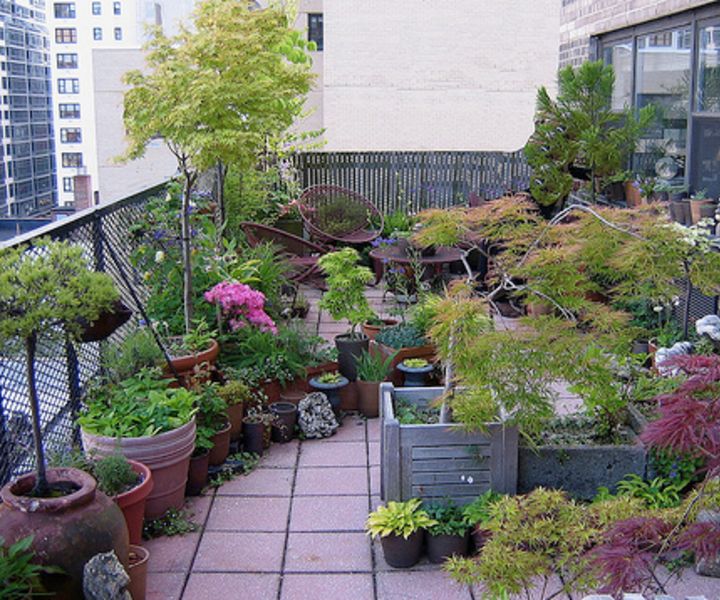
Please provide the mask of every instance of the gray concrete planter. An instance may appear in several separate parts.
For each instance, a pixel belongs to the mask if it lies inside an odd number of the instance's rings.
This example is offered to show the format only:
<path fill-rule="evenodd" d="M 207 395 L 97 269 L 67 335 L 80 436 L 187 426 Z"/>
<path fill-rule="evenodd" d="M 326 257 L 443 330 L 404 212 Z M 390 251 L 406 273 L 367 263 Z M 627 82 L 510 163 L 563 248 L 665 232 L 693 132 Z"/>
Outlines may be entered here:
<path fill-rule="evenodd" d="M 380 387 L 381 445 L 381 493 L 383 500 L 406 500 L 413 497 L 440 500 L 449 498 L 461 504 L 469 502 L 488 489 L 511 494 L 516 492 L 518 434 L 516 428 L 506 428 L 499 424 L 489 424 L 486 432 L 469 432 L 460 424 L 435 424 L 401 425 L 394 414 L 393 398 L 397 397 L 419 405 L 426 405 L 442 393 L 441 387 L 397 388 L 391 383 L 382 383 Z"/>

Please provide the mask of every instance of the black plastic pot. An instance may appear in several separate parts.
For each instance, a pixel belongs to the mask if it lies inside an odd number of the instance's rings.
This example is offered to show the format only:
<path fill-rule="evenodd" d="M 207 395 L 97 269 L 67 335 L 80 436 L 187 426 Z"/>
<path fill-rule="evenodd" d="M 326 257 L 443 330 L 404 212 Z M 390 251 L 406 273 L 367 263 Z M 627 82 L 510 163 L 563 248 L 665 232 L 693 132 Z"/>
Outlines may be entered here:
<path fill-rule="evenodd" d="M 469 538 L 469 533 L 468 531 L 463 535 L 451 535 L 445 534 L 435 535 L 427 534 L 427 551 L 428 559 L 433 563 L 441 563 L 453 555 L 460 556 L 466 556 L 468 552 Z"/>
<path fill-rule="evenodd" d="M 243 421 L 243 448 L 245 452 L 255 453 L 260 457 L 263 453 L 264 444 L 263 439 L 265 426 L 263 422 L 249 422 Z"/>
<path fill-rule="evenodd" d="M 335 337 L 335 342 L 338 352 L 339 372 L 350 381 L 355 381 L 357 378 L 357 361 L 361 355 L 363 350 L 367 351 L 369 347 L 369 338 L 360 332 L 354 335 L 348 334 L 342 334 Z"/>
<path fill-rule="evenodd" d="M 392 534 L 381 538 L 381 543 L 385 560 L 387 564 L 395 568 L 408 568 L 414 566 L 419 560 L 422 554 L 424 531 L 420 529 L 412 534 L 406 539 L 404 537 Z"/>
<path fill-rule="evenodd" d="M 297 408 L 293 403 L 287 402 L 276 402 L 269 405 L 270 410 L 275 416 L 272 427 L 272 441 L 282 443 L 290 442 L 294 436 L 295 427 L 297 420 Z"/>

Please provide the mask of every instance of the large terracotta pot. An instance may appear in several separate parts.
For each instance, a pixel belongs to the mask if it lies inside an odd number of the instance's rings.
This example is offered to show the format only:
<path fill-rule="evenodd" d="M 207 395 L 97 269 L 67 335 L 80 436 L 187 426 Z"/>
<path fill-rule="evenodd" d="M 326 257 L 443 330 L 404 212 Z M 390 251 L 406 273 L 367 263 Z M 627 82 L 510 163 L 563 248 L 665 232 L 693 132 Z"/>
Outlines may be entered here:
<path fill-rule="evenodd" d="M 383 325 L 376 325 L 367 323 L 363 323 L 361 326 L 362 331 L 371 341 L 375 339 L 376 336 L 382 328 L 397 325 L 398 321 L 395 319 L 382 319 Z"/>
<path fill-rule="evenodd" d="M 59 567 L 63 573 L 54 575 L 42 575 L 42 581 L 52 598 L 63 600 L 76 600 L 83 597 L 82 586 L 83 567 L 88 560 L 97 554 L 113 550 L 124 567 L 128 567 L 128 530 L 120 508 L 107 496 L 96 490 L 96 482 L 90 475 L 77 469 L 65 468 L 48 469 L 47 475 L 50 485 L 68 481 L 78 487 L 72 494 L 53 498 L 35 498 L 27 496 L 34 486 L 35 473 L 27 474 L 8 484 L 0 490 L 0 535 L 8 546 L 30 535 L 34 536 L 30 549 L 35 555 L 35 560 L 43 565 Z"/>
<path fill-rule="evenodd" d="M 690 207 L 692 220 L 692 224 L 696 224 L 704 218 L 713 218 L 715 213 L 715 201 L 712 199 L 706 199 L 698 200 L 690 199 Z"/>
<path fill-rule="evenodd" d="M 213 447 L 210 451 L 209 456 L 209 466 L 218 466 L 224 463 L 229 453 L 231 426 L 229 422 L 225 426 L 212 437 Z"/>
<path fill-rule="evenodd" d="M 152 436 L 129 438 L 117 438 L 94 435 L 81 428 L 82 442 L 86 452 L 102 457 L 119 452 L 128 458 L 141 462 L 150 468 L 154 483 L 153 489 L 146 499 L 145 518 L 152 519 L 160 517 L 171 508 L 178 509 L 182 508 L 190 458 L 194 450 L 196 425 L 194 419 L 179 428 Z"/>
<path fill-rule="evenodd" d="M 240 439 L 242 434 L 242 421 L 244 414 L 244 406 L 242 402 L 231 405 L 229 405 L 226 410 L 228 420 L 230 424 L 230 441 L 236 441 Z"/>
<path fill-rule="evenodd" d="M 218 342 L 213 339 L 210 346 L 207 350 L 195 354 L 173 357 L 171 357 L 171 362 L 178 375 L 183 376 L 192 375 L 196 366 L 206 363 L 209 365 L 213 365 L 218 357 L 220 349 Z"/>
<path fill-rule="evenodd" d="M 379 416 L 379 382 L 370 382 L 359 380 L 356 382 L 358 393 L 358 403 L 360 412 L 367 418 L 375 418 Z"/>
<path fill-rule="evenodd" d="M 129 563 L 128 574 L 130 578 L 130 582 L 126 590 L 130 592 L 132 600 L 145 600 L 146 596 L 146 586 L 148 570 L 149 551 L 145 548 L 139 545 L 131 545 Z"/>
<path fill-rule="evenodd" d="M 130 544 L 140 544 L 142 540 L 142 532 L 146 501 L 147 497 L 151 492 L 153 488 L 153 483 L 152 474 L 149 468 L 145 465 L 137 461 L 129 460 L 130 464 L 133 470 L 142 477 L 142 482 L 132 489 L 113 498 L 121 509 L 125 518 L 128 529 Z"/>

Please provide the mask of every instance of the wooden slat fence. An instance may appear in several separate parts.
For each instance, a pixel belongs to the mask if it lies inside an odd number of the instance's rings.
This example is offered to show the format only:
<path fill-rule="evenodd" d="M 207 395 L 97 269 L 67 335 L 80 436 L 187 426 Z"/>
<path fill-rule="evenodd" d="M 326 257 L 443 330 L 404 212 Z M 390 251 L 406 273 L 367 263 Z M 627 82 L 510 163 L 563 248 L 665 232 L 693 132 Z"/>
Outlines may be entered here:
<path fill-rule="evenodd" d="M 364 195 L 386 214 L 399 210 L 412 214 L 429 207 L 443 208 L 466 204 L 471 193 L 481 198 L 496 198 L 509 191 L 522 191 L 529 187 L 530 169 L 525 160 L 522 150 L 510 153 L 492 152 L 313 152 L 297 154 L 294 160 L 303 188 L 324 184 L 333 184 L 351 189 Z"/>

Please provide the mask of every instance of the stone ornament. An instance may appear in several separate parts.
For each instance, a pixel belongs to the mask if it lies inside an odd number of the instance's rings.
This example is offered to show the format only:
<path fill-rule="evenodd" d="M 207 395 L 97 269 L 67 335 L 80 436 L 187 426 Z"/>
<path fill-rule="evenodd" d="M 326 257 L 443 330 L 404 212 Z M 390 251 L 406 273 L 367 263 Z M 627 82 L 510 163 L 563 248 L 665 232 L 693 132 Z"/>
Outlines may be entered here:
<path fill-rule="evenodd" d="M 697 320 L 695 325 L 698 335 L 707 335 L 713 342 L 720 342 L 720 317 L 713 314 L 709 314 Z"/>
<path fill-rule="evenodd" d="M 109 552 L 98 554 L 93 557 L 85 564 L 83 572 L 83 592 L 86 600 L 133 600 L 126 588 L 131 580 L 113 550 Z"/>
<path fill-rule="evenodd" d="M 339 427 L 339 424 L 334 413 L 331 405 L 325 394 L 321 392 L 308 393 L 298 406 L 298 422 L 301 430 L 307 439 L 316 439 L 328 437 L 334 434 Z"/>

